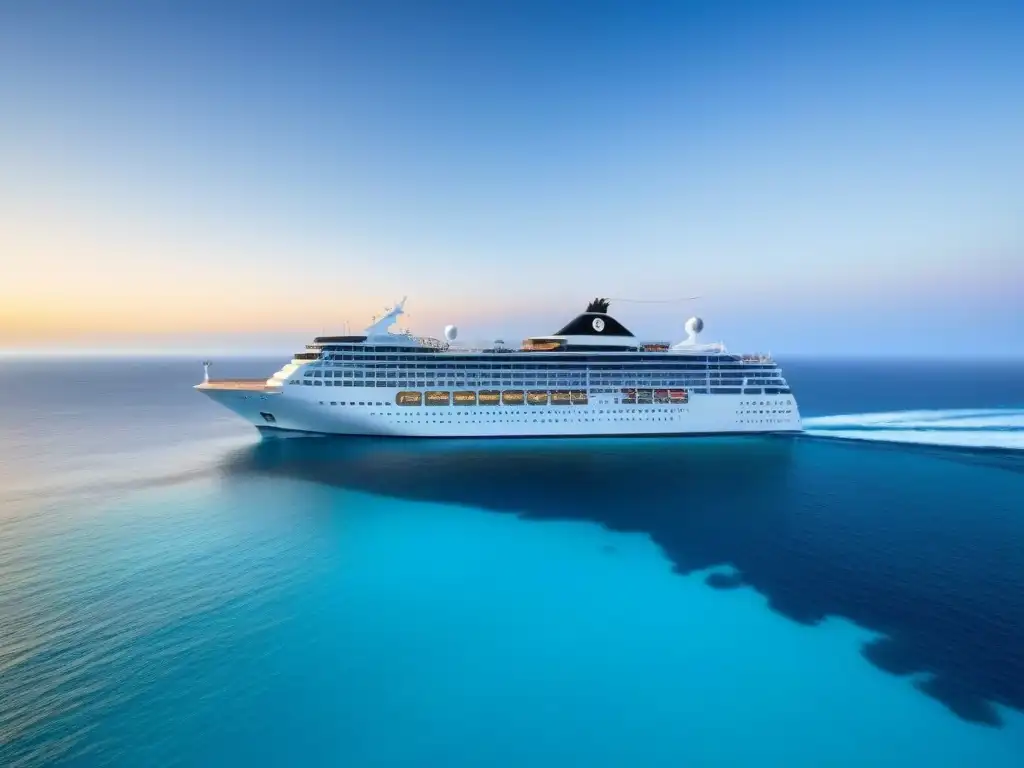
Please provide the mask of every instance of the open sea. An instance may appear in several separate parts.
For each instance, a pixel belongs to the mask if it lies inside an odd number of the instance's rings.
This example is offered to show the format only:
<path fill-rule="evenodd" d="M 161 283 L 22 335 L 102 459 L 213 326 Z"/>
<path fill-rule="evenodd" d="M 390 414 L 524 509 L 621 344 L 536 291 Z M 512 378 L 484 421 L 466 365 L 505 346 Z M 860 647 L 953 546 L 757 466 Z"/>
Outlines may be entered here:
<path fill-rule="evenodd" d="M 261 441 L 255 430 L 191 389 L 203 374 L 196 359 L 0 359 L 0 766 L 441 766 L 457 768 L 768 766 L 1019 767 L 1024 764 L 1024 362 L 781 361 L 806 419 L 807 435 L 743 438 L 433 441 L 317 438 Z M 218 376 L 269 376 L 280 360 L 221 360 Z"/>

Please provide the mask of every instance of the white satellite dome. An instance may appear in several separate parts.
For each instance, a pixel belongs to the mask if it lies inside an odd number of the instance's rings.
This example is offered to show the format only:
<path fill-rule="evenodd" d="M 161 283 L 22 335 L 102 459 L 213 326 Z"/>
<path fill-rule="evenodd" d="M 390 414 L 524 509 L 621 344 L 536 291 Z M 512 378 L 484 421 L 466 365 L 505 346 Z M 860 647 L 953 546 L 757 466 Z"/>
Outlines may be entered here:
<path fill-rule="evenodd" d="M 685 324 L 685 329 L 688 335 L 695 335 L 700 333 L 704 328 L 704 321 L 699 317 L 690 317 Z"/>
<path fill-rule="evenodd" d="M 458 334 L 458 328 L 454 325 L 447 325 L 444 330 L 444 335 L 447 341 L 451 342 L 455 340 Z"/>

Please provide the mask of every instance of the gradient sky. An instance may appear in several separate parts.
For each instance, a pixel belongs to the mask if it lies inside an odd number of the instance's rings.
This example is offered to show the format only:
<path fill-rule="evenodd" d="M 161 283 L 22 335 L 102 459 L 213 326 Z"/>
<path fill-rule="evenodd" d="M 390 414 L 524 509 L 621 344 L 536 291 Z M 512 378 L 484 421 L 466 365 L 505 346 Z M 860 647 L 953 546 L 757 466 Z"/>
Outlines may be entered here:
<path fill-rule="evenodd" d="M 678 341 L 686 315 L 700 313 L 710 336 L 738 349 L 841 354 L 1024 353 L 1024 2 L 582 2 L 140 2 L 0 2 L 0 348 L 272 349 L 286 354 L 321 330 L 361 329 L 379 309 L 408 293 L 409 327 L 432 335 L 453 321 L 470 340 L 553 332 L 596 295 L 651 300 L 701 294 L 693 304 L 613 304 L 613 313 L 636 332 Z"/>

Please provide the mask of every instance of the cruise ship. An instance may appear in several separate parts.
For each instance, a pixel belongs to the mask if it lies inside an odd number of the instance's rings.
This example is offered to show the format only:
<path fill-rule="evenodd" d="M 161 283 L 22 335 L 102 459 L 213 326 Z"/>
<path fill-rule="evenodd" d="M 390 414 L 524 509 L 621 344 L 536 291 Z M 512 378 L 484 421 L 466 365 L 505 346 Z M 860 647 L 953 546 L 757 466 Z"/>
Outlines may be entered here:
<path fill-rule="evenodd" d="M 257 427 L 265 435 L 361 435 L 411 437 L 509 437 L 698 435 L 800 431 L 801 423 L 796 400 L 777 363 L 767 354 L 730 354 L 721 343 L 699 343 L 704 321 L 694 316 L 685 323 L 686 339 L 677 343 L 639 339 L 609 313 L 609 301 L 597 298 L 555 334 L 530 337 L 513 347 L 500 340 L 476 349 L 456 343 L 457 329 L 448 325 L 442 339 L 414 336 L 408 331 L 392 331 L 404 309 L 405 298 L 358 335 L 320 336 L 268 379 L 210 379 L 207 361 L 203 381 L 194 388 Z"/>

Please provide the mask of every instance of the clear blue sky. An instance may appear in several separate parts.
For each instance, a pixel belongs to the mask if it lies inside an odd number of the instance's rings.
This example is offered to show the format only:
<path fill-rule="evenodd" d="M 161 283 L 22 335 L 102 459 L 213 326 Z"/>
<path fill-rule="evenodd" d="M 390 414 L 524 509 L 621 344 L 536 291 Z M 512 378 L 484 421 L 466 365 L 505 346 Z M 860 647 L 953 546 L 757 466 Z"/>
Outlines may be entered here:
<path fill-rule="evenodd" d="M 2 3 L 0 16 L 0 346 L 277 347 L 284 350 L 323 328 L 360 327 L 382 306 L 408 293 L 411 328 L 429 334 L 454 321 L 473 339 L 551 333 L 596 295 L 647 299 L 702 294 L 692 307 L 613 304 L 612 313 L 639 332 L 678 340 L 686 314 L 701 313 L 709 336 L 739 348 L 809 353 L 882 351 L 930 354 L 967 344 L 972 352 L 1024 354 L 1024 2 L 485 2 L 239 3 L 125 2 Z"/>

